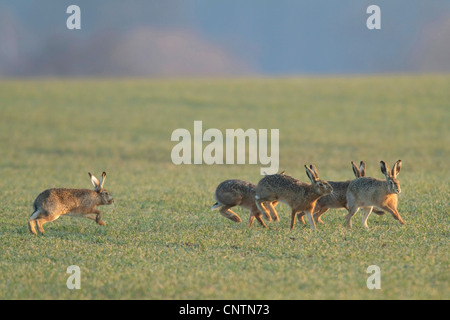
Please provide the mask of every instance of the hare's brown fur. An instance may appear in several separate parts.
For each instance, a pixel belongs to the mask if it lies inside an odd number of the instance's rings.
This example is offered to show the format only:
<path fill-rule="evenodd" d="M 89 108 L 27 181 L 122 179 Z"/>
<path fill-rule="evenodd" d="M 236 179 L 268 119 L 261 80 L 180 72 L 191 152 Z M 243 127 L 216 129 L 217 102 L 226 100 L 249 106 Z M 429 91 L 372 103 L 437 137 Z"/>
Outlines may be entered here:
<path fill-rule="evenodd" d="M 84 217 L 95 221 L 100 225 L 105 225 L 105 223 L 101 218 L 102 214 L 96 207 L 100 205 L 110 205 L 114 200 L 102 186 L 106 175 L 105 172 L 102 177 L 101 187 L 99 182 L 92 176 L 98 184 L 97 186 L 93 181 L 96 191 L 85 189 L 72 189 L 58 188 L 48 189 L 39 194 L 33 203 L 34 211 L 29 219 L 28 226 L 31 233 L 36 234 L 35 226 L 37 225 L 39 231 L 44 234 L 43 224 L 53 221 L 63 215 Z"/>
<path fill-rule="evenodd" d="M 314 219 L 316 223 L 323 223 L 320 216 L 330 209 L 339 209 L 343 208 L 348 210 L 346 194 L 349 185 L 351 180 L 346 181 L 326 181 L 333 187 L 333 192 L 327 195 L 322 196 L 317 200 L 314 211 Z M 366 165 L 364 161 L 360 161 L 359 169 L 353 161 L 351 161 L 352 167 L 355 177 L 357 178 L 365 176 Z M 385 212 L 375 209 L 372 211 L 379 215 L 383 215 Z M 303 223 L 303 215 L 299 215 L 298 217 Z"/>
<path fill-rule="evenodd" d="M 373 207 L 375 206 L 392 214 L 392 216 L 402 224 L 404 223 L 397 209 L 398 199 L 398 195 L 401 191 L 399 181 L 397 180 L 397 176 L 401 168 L 401 160 L 398 160 L 390 173 L 384 160 L 380 162 L 381 171 L 385 175 L 386 181 L 368 177 L 363 177 L 356 179 L 350 183 L 346 194 L 349 213 L 346 218 L 348 228 L 352 227 L 351 219 L 356 212 L 362 207 L 365 212 L 362 219 L 362 226 L 368 228 L 367 220 L 372 211 Z"/>
<path fill-rule="evenodd" d="M 212 209 L 220 208 L 219 210 L 220 214 L 229 219 L 236 222 L 242 222 L 241 218 L 230 209 L 235 206 L 240 206 L 250 211 L 249 222 L 248 226 L 251 227 L 255 218 L 264 228 L 266 225 L 262 219 L 261 214 L 258 209 L 255 202 L 255 193 L 256 185 L 249 182 L 237 179 L 233 179 L 231 180 L 226 180 L 219 184 L 215 192 L 216 204 L 213 205 Z M 270 205 L 275 205 L 271 203 Z"/>
<path fill-rule="evenodd" d="M 282 174 L 268 175 L 263 178 L 258 184 L 256 190 L 256 203 L 260 212 L 264 214 L 269 220 L 270 216 L 262 205 L 263 202 L 270 202 L 277 201 L 285 203 L 290 206 L 292 210 L 291 215 L 291 229 L 293 229 L 295 224 L 295 217 L 300 213 L 306 213 L 312 229 L 315 229 L 315 224 L 312 215 L 317 199 L 324 195 L 332 192 L 332 187 L 325 181 L 319 180 L 317 170 L 312 166 L 309 167 L 305 166 L 306 172 L 311 181 L 311 185 L 298 180 L 290 176 Z M 276 210 L 270 210 L 270 213 L 273 217 L 275 221 L 279 220 Z"/>

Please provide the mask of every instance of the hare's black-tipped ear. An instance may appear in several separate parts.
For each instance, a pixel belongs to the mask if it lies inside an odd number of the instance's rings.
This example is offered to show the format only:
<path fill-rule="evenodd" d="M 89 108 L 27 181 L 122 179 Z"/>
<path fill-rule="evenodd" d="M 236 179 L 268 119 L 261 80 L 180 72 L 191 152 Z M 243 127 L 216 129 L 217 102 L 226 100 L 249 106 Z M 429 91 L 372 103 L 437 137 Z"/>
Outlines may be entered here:
<path fill-rule="evenodd" d="M 400 170 L 401 170 L 402 162 L 401 160 L 398 160 L 393 167 L 392 172 L 392 176 L 395 177 L 399 174 Z"/>
<path fill-rule="evenodd" d="M 391 177 L 390 176 L 390 171 L 386 168 L 388 168 L 387 164 L 383 161 L 380 161 L 380 165 L 381 171 L 385 176 L 387 178 Z"/>
<path fill-rule="evenodd" d="M 99 188 L 100 184 L 97 178 L 89 172 L 88 172 L 90 179 L 93 185 L 96 190 Z"/>
<path fill-rule="evenodd" d="M 314 172 L 308 167 L 305 164 L 304 168 L 305 166 L 307 176 L 308 176 L 312 183 L 314 183 L 316 180 Z"/>
<path fill-rule="evenodd" d="M 315 178 L 318 179 L 319 179 L 318 174 L 318 172 L 315 166 L 316 165 L 310 165 L 310 168 L 314 174 Z"/>
<path fill-rule="evenodd" d="M 366 163 L 364 161 L 360 161 L 360 165 L 359 169 L 361 174 L 361 177 L 364 177 L 366 173 Z"/>
<path fill-rule="evenodd" d="M 361 173 L 359 169 L 357 167 L 353 161 L 351 161 L 353 171 L 356 178 L 357 178 L 361 177 Z"/>
<path fill-rule="evenodd" d="M 103 172 L 102 174 L 102 178 L 101 178 L 99 186 L 100 190 L 103 190 L 103 186 L 105 181 L 106 176 L 106 172 Z"/>

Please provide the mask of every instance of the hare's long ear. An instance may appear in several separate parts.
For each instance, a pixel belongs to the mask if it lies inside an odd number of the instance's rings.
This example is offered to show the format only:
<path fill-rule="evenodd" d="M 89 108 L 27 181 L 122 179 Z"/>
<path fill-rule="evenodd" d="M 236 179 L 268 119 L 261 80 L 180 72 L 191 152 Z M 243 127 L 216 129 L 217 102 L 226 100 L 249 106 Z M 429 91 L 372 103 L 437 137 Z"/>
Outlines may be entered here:
<path fill-rule="evenodd" d="M 361 177 L 364 177 L 366 173 L 366 163 L 364 161 L 360 161 L 360 165 L 359 169 L 361 174 Z"/>
<path fill-rule="evenodd" d="M 96 191 L 99 190 L 100 186 L 100 183 L 96 177 L 94 176 L 89 172 L 88 172 L 90 179 L 94 187 L 94 188 Z"/>
<path fill-rule="evenodd" d="M 383 161 L 380 161 L 380 165 L 381 171 L 385 176 L 387 178 L 391 177 L 390 176 L 390 170 L 389 172 L 387 164 Z"/>
<path fill-rule="evenodd" d="M 393 173 L 391 173 L 394 178 L 398 175 L 401 169 L 402 163 L 402 161 L 400 160 L 398 160 L 393 167 L 392 172 Z"/>
<path fill-rule="evenodd" d="M 362 176 L 360 171 L 356 165 L 352 160 L 351 162 L 353 171 L 356 178 L 358 178 Z"/>
<path fill-rule="evenodd" d="M 105 181 L 106 176 L 106 172 L 103 172 L 102 175 L 99 186 L 101 192 L 103 190 L 103 186 Z"/>
<path fill-rule="evenodd" d="M 314 172 L 309 168 L 305 165 L 306 173 L 309 178 L 313 184 L 317 181 L 316 180 Z"/>
<path fill-rule="evenodd" d="M 318 178 L 319 180 L 318 172 L 315 166 L 316 165 L 310 165 L 310 168 L 314 174 L 314 175 L 317 181 Z"/>

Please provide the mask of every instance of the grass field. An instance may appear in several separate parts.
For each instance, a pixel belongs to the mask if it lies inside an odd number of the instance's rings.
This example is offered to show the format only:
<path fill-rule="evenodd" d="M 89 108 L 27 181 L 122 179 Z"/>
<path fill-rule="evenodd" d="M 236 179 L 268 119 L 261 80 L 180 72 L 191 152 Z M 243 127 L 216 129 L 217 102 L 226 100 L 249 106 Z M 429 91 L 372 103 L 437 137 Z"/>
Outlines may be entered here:
<path fill-rule="evenodd" d="M 93 79 L 1 80 L 0 87 L 0 299 L 450 299 L 449 238 L 450 76 L 377 76 L 338 78 L 246 79 L 115 80 Z M 359 212 L 355 217 L 352 231 L 344 227 L 345 210 L 331 210 L 322 216 L 325 223 L 315 233 L 306 225 L 297 224 L 294 230 L 289 229 L 290 208 L 279 205 L 280 223 L 270 222 L 265 230 L 255 223 L 252 229 L 247 228 L 248 211 L 236 208 L 244 223 L 234 223 L 211 210 L 216 186 L 225 179 L 234 178 L 259 182 L 261 165 L 173 165 L 170 156 L 174 144 L 170 139 L 173 130 L 183 127 L 193 132 L 193 120 L 203 120 L 203 129 L 280 129 L 280 170 L 307 182 L 303 164 L 316 164 L 321 178 L 328 180 L 347 180 L 353 177 L 350 161 L 366 160 L 368 176 L 382 178 L 378 161 L 385 160 L 391 167 L 398 158 L 404 162 L 399 178 L 402 188 L 398 209 L 406 224 L 402 226 L 389 215 L 369 217 L 369 231 L 361 228 Z M 101 227 L 90 220 L 65 217 L 45 225 L 46 235 L 29 235 L 27 224 L 35 197 L 43 190 L 52 187 L 92 188 L 87 171 L 99 176 L 103 170 L 108 173 L 105 186 L 114 195 L 115 205 L 101 208 L 107 226 Z M 81 290 L 68 290 L 66 268 L 75 264 L 81 268 Z M 366 285 L 369 265 L 378 265 L 381 270 L 381 290 L 369 290 Z"/>

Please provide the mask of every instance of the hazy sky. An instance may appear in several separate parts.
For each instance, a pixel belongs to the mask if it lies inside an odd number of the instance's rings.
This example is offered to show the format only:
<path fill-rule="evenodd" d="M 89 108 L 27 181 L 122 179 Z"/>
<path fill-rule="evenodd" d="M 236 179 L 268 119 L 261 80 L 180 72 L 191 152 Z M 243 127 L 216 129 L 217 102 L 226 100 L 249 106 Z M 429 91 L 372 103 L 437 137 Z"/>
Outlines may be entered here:
<path fill-rule="evenodd" d="M 143 1 L 87 0 L 82 1 L 26 0 L 0 1 L 0 76 L 48 75 L 55 76 L 125 76 L 258 75 L 278 75 L 422 72 L 450 72 L 450 0 L 372 0 L 308 1 L 294 0 L 185 0 Z M 381 30 L 370 30 L 366 27 L 367 7 L 374 4 L 381 8 Z M 67 6 L 77 4 L 81 10 L 81 30 L 67 30 Z"/>

